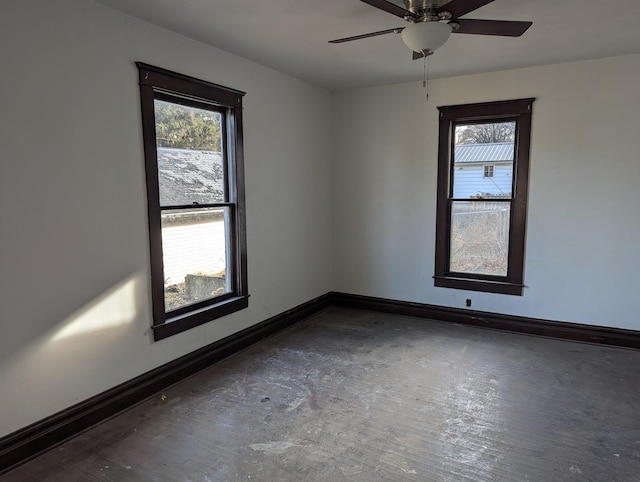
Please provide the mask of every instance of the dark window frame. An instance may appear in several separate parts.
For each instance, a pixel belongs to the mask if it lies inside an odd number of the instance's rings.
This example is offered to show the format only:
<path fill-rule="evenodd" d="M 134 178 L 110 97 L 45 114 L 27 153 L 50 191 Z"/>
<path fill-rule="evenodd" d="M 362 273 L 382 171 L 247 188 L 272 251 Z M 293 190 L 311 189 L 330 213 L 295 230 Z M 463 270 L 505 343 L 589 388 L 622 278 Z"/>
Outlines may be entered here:
<path fill-rule="evenodd" d="M 151 286 L 153 310 L 153 334 L 156 341 L 166 338 L 248 307 L 246 227 L 243 150 L 242 103 L 243 92 L 136 61 L 139 72 L 139 79 L 146 178 L 151 268 Z M 221 113 L 223 117 L 222 133 L 224 148 L 225 183 L 225 201 L 202 207 L 227 207 L 230 213 L 229 240 L 229 265 L 226 273 L 231 275 L 231 292 L 220 296 L 171 311 L 165 312 L 161 216 L 162 208 L 160 204 L 154 102 L 155 98 L 189 106 L 201 108 Z M 171 206 L 163 209 L 180 209 L 194 206 Z"/>
<path fill-rule="evenodd" d="M 483 168 L 483 177 L 486 178 L 493 178 L 495 169 L 494 165 L 484 165 Z"/>
<path fill-rule="evenodd" d="M 435 263 L 434 286 L 441 287 L 522 296 L 524 287 L 524 274 L 527 206 L 530 153 L 532 108 L 535 98 L 438 107 L 439 113 L 438 176 L 437 197 Z M 504 202 L 510 202 L 509 246 L 507 276 L 500 276 L 455 272 L 450 270 L 451 205 L 454 199 L 452 195 L 452 184 L 453 154 L 455 143 L 455 126 L 461 124 L 500 122 L 516 121 L 514 145 L 513 184 L 512 197 Z"/>

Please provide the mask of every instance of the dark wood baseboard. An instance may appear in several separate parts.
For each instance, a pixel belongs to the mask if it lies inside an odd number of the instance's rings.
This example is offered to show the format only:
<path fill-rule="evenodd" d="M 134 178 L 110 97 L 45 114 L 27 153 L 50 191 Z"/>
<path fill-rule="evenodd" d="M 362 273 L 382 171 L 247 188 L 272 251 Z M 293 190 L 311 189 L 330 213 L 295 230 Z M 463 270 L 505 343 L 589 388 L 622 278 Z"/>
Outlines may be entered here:
<path fill-rule="evenodd" d="M 0 474 L 1 474 L 78 434 L 85 430 L 150 397 L 162 390 L 242 349 L 247 347 L 305 318 L 321 311 L 330 306 L 332 295 L 328 293 L 184 356 L 33 424 L 0 439 Z"/>
<path fill-rule="evenodd" d="M 571 340 L 640 349 L 640 331 L 628 330 L 538 319 L 380 298 L 336 292 L 330 292 L 301 305 L 166 364 L 0 439 L 0 470 L 1 474 L 130 407 L 145 400 L 166 388 L 232 354 L 332 305 L 418 317 L 434 320 Z"/>
<path fill-rule="evenodd" d="M 547 320 L 471 310 L 365 296 L 333 292 L 331 298 L 332 305 L 432 319 L 438 321 L 450 322 L 501 330 L 577 341 L 610 345 L 629 348 L 640 349 L 640 331 Z"/>

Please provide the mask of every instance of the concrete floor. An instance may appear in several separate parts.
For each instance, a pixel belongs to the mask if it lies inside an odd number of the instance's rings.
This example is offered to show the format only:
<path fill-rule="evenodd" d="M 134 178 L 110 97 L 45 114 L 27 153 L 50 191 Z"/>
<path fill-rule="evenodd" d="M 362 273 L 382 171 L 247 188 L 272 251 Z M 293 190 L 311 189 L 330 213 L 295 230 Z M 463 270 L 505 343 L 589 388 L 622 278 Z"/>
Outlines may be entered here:
<path fill-rule="evenodd" d="M 386 481 L 640 481 L 640 351 L 541 338 L 399 316 L 332 307 L 203 371 L 168 390 L 5 475 L 3 481 L 139 480 Z"/>

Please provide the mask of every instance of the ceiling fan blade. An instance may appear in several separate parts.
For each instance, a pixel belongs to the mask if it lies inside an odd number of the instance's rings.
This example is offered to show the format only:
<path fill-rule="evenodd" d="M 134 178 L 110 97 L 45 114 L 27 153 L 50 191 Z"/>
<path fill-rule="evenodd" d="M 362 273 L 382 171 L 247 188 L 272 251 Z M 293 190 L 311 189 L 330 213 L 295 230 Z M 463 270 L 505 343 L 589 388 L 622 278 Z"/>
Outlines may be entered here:
<path fill-rule="evenodd" d="M 447 12 L 452 13 L 452 18 L 457 19 L 457 18 L 475 10 L 494 1 L 495 0 L 451 0 L 436 10 L 436 13 Z"/>
<path fill-rule="evenodd" d="M 469 19 L 457 19 L 456 21 L 461 27 L 453 32 L 455 33 L 502 36 L 519 37 L 532 25 L 532 22 L 518 21 L 481 20 Z"/>
<path fill-rule="evenodd" d="M 392 33 L 401 33 L 404 28 L 396 28 L 380 31 L 364 34 L 333 40 L 329 41 L 329 43 L 335 44 L 353 41 L 387 34 Z"/>
<path fill-rule="evenodd" d="M 417 16 L 411 12 L 405 9 L 385 0 L 361 0 L 362 2 L 384 11 L 392 14 L 401 18 L 405 18 L 407 16 L 414 18 L 417 18 Z"/>

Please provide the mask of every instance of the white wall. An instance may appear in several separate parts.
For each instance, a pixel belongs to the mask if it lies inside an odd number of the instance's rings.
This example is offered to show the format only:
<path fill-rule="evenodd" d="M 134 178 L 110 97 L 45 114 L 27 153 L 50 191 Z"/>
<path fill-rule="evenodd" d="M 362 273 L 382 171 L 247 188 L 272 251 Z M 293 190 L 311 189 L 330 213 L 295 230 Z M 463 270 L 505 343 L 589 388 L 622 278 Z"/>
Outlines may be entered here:
<path fill-rule="evenodd" d="M 0 437 L 187 353 L 331 290 L 331 95 L 326 91 L 84 0 L 3 0 L 0 4 L 0 106 L 0 268 L 2 283 L 0 291 Z M 165 340 L 153 343 L 149 331 L 151 321 L 147 229 L 139 99 L 135 61 L 141 61 L 245 91 L 244 115 L 250 308 Z"/>
<path fill-rule="evenodd" d="M 637 314 L 640 224 L 640 168 L 638 143 L 640 100 L 640 55 L 444 79 L 433 81 L 428 104 L 420 84 L 415 83 L 345 91 L 334 95 L 334 290 L 462 308 L 467 297 L 472 299 L 472 309 L 526 316 L 640 330 L 640 321 Z M 522 98 L 537 97 L 534 105 L 525 279 L 527 287 L 522 297 L 471 292 L 434 287 L 432 278 L 434 262 L 438 113 L 436 106 Z"/>
<path fill-rule="evenodd" d="M 419 83 L 331 93 L 84 0 L 4 0 L 0 5 L 0 102 L 3 114 L 0 118 L 0 329 L 0 437 L 160 365 L 324 293 L 333 290 L 460 307 L 469 296 L 475 309 L 640 330 L 635 308 L 635 276 L 640 270 L 637 241 L 640 236 L 640 164 L 637 153 L 640 55 L 432 81 L 431 101 L 426 103 Z M 154 344 L 148 331 L 151 324 L 144 174 L 136 62 L 138 60 L 246 91 L 244 106 L 250 308 Z M 437 105 L 487 101 L 535 96 L 525 296 L 519 297 L 433 288 L 437 134 Z"/>

